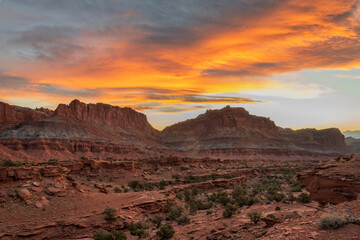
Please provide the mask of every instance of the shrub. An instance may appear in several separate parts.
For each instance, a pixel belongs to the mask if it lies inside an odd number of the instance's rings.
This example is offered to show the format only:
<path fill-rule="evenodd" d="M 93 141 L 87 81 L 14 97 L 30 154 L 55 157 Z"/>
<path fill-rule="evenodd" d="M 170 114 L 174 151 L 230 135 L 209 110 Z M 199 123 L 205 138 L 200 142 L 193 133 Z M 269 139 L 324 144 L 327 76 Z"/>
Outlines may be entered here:
<path fill-rule="evenodd" d="M 175 233 L 174 229 L 173 229 L 172 225 L 168 224 L 167 224 L 163 226 L 162 226 L 156 234 L 157 239 L 162 240 L 170 239 Z"/>
<path fill-rule="evenodd" d="M 120 187 L 116 186 L 114 188 L 114 192 L 117 193 L 121 193 L 122 191 L 122 189 Z"/>
<path fill-rule="evenodd" d="M 302 190 L 300 185 L 296 185 L 292 187 L 290 191 L 293 192 L 301 192 Z"/>
<path fill-rule="evenodd" d="M 206 215 L 210 215 L 214 212 L 211 210 L 207 210 L 206 213 Z"/>
<path fill-rule="evenodd" d="M 186 225 L 190 223 L 190 219 L 187 215 L 183 215 L 176 219 L 176 222 L 180 225 Z"/>
<path fill-rule="evenodd" d="M 292 202 L 296 201 L 296 197 L 294 196 L 292 192 L 291 191 L 288 195 L 287 200 L 292 203 Z"/>
<path fill-rule="evenodd" d="M 96 233 L 93 234 L 94 239 L 97 240 L 113 240 L 113 237 L 111 233 L 103 229 L 99 229 Z"/>
<path fill-rule="evenodd" d="M 282 209 L 278 206 L 276 206 L 275 209 L 276 211 L 280 211 Z"/>
<path fill-rule="evenodd" d="M 337 215 L 338 214 L 330 214 L 332 215 L 327 215 L 322 217 L 319 219 L 317 224 L 320 229 L 337 229 L 347 224 L 347 219 L 346 221 L 345 217 Z"/>
<path fill-rule="evenodd" d="M 2 159 L 2 163 L 0 163 L 0 167 L 18 167 L 24 165 L 24 164 L 18 161 L 15 161 L 17 162 L 7 159 L 3 160 Z"/>
<path fill-rule="evenodd" d="M 257 224 L 261 219 L 261 217 L 262 213 L 258 211 L 252 211 L 247 214 L 251 221 L 255 224 Z"/>
<path fill-rule="evenodd" d="M 197 196 L 198 194 L 198 190 L 195 186 L 192 190 L 192 194 L 193 196 Z"/>
<path fill-rule="evenodd" d="M 303 203 L 310 203 L 311 201 L 311 197 L 310 195 L 305 193 L 301 193 L 297 199 L 298 202 Z"/>
<path fill-rule="evenodd" d="M 127 236 L 126 235 L 123 231 L 119 230 L 112 230 L 111 232 L 113 236 L 113 239 L 116 240 L 127 240 Z"/>
<path fill-rule="evenodd" d="M 139 222 L 133 223 L 129 226 L 129 228 L 131 235 L 134 235 L 139 237 L 140 238 L 144 238 L 148 236 L 148 232 L 145 230 L 149 227 L 148 226 L 147 224 L 140 221 Z"/>
<path fill-rule="evenodd" d="M 154 224 L 156 228 L 159 228 L 161 223 L 163 219 L 163 217 L 159 215 L 157 215 L 153 216 L 151 219 L 150 217 L 150 221 Z"/>
<path fill-rule="evenodd" d="M 116 220 L 116 218 L 115 213 L 117 212 L 116 209 L 115 209 L 108 207 L 104 210 L 103 214 L 105 214 L 105 220 L 109 222 L 112 222 Z"/>
<path fill-rule="evenodd" d="M 184 193 L 185 200 L 186 202 L 190 202 L 192 198 L 191 195 L 190 191 L 189 190 L 185 190 Z"/>
<path fill-rule="evenodd" d="M 181 193 L 177 193 L 176 195 L 176 199 L 177 198 L 180 200 L 184 199 L 183 198 L 183 194 Z"/>
<path fill-rule="evenodd" d="M 180 179 L 180 175 L 176 174 L 175 174 L 171 176 L 173 177 L 172 178 L 176 179 L 174 180 L 179 180 Z"/>
<path fill-rule="evenodd" d="M 169 219 L 174 220 L 180 217 L 183 210 L 182 207 L 178 206 L 173 206 L 172 208 L 171 206 L 169 212 L 168 217 Z"/>
<path fill-rule="evenodd" d="M 269 214 L 268 213 L 267 218 L 274 219 L 276 218 L 274 214 Z"/>
<path fill-rule="evenodd" d="M 237 208 L 237 207 L 229 203 L 228 203 L 225 208 L 223 212 L 223 217 L 228 218 L 229 218 L 236 212 Z"/>

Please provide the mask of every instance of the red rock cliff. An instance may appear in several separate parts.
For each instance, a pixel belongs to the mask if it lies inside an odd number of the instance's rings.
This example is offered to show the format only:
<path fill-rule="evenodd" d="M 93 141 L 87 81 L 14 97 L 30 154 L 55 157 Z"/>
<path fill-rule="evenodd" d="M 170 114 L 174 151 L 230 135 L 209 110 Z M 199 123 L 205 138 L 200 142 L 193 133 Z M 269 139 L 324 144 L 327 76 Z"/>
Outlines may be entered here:
<path fill-rule="evenodd" d="M 40 108 L 42 109 L 33 109 L 15 106 L 10 105 L 6 103 L 0 102 L 0 124 L 6 125 L 9 124 L 17 124 L 23 122 L 34 121 L 47 118 L 51 115 L 52 111 L 48 109 Z"/>
<path fill-rule="evenodd" d="M 75 119 L 92 124 L 105 125 L 112 126 L 110 127 L 120 129 L 135 130 L 147 134 L 155 135 L 158 132 L 149 124 L 145 115 L 127 107 L 123 108 L 106 104 L 101 103 L 93 104 L 86 104 L 75 99 L 68 105 L 60 104 L 57 108 L 52 116 L 61 116 Z"/>

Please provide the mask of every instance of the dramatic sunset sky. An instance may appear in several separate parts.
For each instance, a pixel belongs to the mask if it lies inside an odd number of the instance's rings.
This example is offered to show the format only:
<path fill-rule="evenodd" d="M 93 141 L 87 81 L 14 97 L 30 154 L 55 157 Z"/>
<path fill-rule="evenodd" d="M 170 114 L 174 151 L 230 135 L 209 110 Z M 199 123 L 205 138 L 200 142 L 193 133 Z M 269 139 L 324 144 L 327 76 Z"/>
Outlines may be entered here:
<path fill-rule="evenodd" d="M 245 107 L 250 113 L 269 117 L 280 126 L 296 128 L 311 127 L 321 128 L 338 127 L 342 130 L 360 129 L 360 2 L 356 0 L 168 0 L 21 0 L 0 0 L 0 101 L 23 106 L 55 108 L 58 103 L 69 103 L 74 97 L 88 103 L 102 102 L 120 106 L 130 106 L 146 114 L 151 124 L 158 129 L 173 123 L 194 117 L 208 109 L 220 108 L 226 105 Z"/>

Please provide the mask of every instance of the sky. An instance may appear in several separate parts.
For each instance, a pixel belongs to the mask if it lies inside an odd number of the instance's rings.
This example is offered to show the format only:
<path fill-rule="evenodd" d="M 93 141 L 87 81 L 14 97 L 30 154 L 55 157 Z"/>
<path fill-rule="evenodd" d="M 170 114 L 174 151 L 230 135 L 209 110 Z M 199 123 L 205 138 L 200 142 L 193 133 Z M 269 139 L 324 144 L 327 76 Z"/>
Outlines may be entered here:
<path fill-rule="evenodd" d="M 67 103 L 76 98 L 88 103 L 102 102 L 123 107 L 129 106 L 146 114 L 151 124 L 159 129 L 174 123 L 195 117 L 209 109 L 217 109 L 225 106 L 244 107 L 252 114 L 270 117 L 278 126 L 296 128 L 318 128 L 339 127 L 342 131 L 360 129 L 360 2 L 356 0 L 181 0 L 173 1 L 157 0 L 0 0 L 0 101 L 27 107 L 47 107 L 53 109 L 60 103 Z"/>

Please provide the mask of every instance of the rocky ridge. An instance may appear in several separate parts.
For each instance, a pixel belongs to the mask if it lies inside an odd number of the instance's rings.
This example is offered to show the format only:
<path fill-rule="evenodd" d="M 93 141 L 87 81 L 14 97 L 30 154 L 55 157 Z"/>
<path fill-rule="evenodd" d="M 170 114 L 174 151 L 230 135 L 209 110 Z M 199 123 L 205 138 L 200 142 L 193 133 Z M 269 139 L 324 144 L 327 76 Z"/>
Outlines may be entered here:
<path fill-rule="evenodd" d="M 312 129 L 294 130 L 281 128 L 268 118 L 251 115 L 244 108 L 232 108 L 228 106 L 219 110 L 210 110 L 194 119 L 189 120 L 167 127 L 161 132 L 153 128 L 149 123 L 145 115 L 130 108 L 123 108 L 100 103 L 94 104 L 86 104 L 74 99 L 69 105 L 60 104 L 54 112 L 45 109 L 29 110 L 15 110 L 23 108 L 12 107 L 3 103 L 4 111 L 2 125 L 4 130 L 0 135 L 0 144 L 2 149 L 0 157 L 5 156 L 15 159 L 21 155 L 23 159 L 33 160 L 34 156 L 45 159 L 54 158 L 64 159 L 84 157 L 139 158 L 151 156 L 168 155 L 196 157 L 214 157 L 218 158 L 257 157 L 268 159 L 276 157 L 294 157 L 299 156 L 310 159 L 318 157 L 325 159 L 346 151 L 346 147 L 343 136 L 338 129 L 330 129 L 318 130 Z M 16 157 L 12 157 L 14 151 L 18 152 Z"/>

